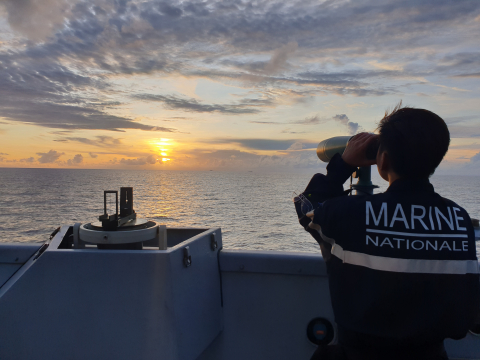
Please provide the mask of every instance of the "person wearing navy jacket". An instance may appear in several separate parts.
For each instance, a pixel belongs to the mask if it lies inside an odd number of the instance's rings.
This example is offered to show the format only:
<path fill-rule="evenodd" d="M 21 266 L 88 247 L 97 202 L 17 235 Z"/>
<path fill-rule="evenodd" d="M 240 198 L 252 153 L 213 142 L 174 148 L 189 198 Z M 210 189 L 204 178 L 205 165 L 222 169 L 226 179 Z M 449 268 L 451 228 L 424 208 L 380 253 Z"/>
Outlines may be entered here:
<path fill-rule="evenodd" d="M 300 223 L 319 243 L 327 265 L 331 298 L 338 332 L 338 346 L 320 347 L 311 359 L 449 359 L 442 344 L 445 338 L 462 339 L 473 324 L 478 313 L 480 301 L 479 271 L 475 245 L 474 230 L 468 213 L 460 206 L 436 193 L 428 180 L 447 152 L 450 140 L 448 127 L 439 116 L 427 110 L 397 107 L 382 119 L 378 128 L 379 135 L 361 133 L 351 139 L 342 155 L 336 154 L 327 165 L 327 175 L 315 174 L 303 194 L 312 202 L 315 209 L 305 215 L 297 208 Z M 376 164 L 382 178 L 390 183 L 386 192 L 373 195 L 347 196 L 342 185 L 358 167 Z M 364 154 L 371 141 L 380 141 L 376 160 L 368 160 Z"/>

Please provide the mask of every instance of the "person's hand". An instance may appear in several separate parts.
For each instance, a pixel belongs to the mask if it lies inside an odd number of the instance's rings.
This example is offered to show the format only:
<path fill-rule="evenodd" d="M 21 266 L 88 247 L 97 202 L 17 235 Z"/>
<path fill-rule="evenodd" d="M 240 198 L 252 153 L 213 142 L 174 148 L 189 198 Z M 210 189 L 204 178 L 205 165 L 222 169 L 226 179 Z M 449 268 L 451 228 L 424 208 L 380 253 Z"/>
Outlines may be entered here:
<path fill-rule="evenodd" d="M 311 211 L 307 213 L 306 212 L 306 216 L 310 218 L 312 221 L 314 217 L 314 210 Z"/>
<path fill-rule="evenodd" d="M 312 221 L 308 226 L 313 229 L 318 231 L 322 228 L 317 224 L 313 223 L 314 215 L 314 210 L 311 211 L 306 214 L 307 218 L 308 216 Z"/>
<path fill-rule="evenodd" d="M 364 132 L 356 135 L 349 141 L 345 150 L 342 156 L 342 158 L 348 165 L 358 167 L 368 166 L 376 164 L 376 159 L 369 160 L 366 156 L 366 150 L 368 146 L 375 139 L 379 137 L 377 135 Z"/>

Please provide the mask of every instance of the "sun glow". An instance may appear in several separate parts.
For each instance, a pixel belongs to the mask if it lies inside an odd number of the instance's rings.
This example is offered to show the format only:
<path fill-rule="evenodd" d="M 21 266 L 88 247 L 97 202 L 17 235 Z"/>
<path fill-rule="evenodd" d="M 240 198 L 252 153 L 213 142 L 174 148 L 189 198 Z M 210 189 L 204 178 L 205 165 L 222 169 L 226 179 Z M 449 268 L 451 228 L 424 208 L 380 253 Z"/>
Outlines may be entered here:
<path fill-rule="evenodd" d="M 160 138 L 162 139 L 155 139 L 150 141 L 149 143 L 154 146 L 158 148 L 161 151 L 167 151 L 166 147 L 174 145 L 172 139 Z"/>
<path fill-rule="evenodd" d="M 165 146 L 171 145 L 170 141 L 171 139 L 162 138 L 161 137 L 160 142 L 157 143 L 158 145 Z"/>
<path fill-rule="evenodd" d="M 167 162 L 172 160 L 167 156 L 171 156 L 172 148 L 174 146 L 174 142 L 172 139 L 162 138 L 160 139 L 156 138 L 158 139 L 153 139 L 149 141 L 150 146 L 152 146 L 155 150 L 153 151 L 158 151 L 158 152 L 161 157 L 159 160 L 162 162 Z"/>

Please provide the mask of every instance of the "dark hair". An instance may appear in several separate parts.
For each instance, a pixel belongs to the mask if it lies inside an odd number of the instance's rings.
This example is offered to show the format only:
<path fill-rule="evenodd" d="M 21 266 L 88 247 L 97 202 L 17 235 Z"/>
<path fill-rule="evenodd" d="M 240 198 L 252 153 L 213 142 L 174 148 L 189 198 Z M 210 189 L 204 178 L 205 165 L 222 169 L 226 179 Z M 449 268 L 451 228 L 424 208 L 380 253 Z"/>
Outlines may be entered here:
<path fill-rule="evenodd" d="M 403 178 L 427 178 L 434 173 L 435 170 L 442 160 L 448 149 L 450 141 L 450 136 L 448 128 L 444 120 L 434 113 L 424 109 L 418 109 L 407 107 L 402 107 L 401 101 L 389 114 L 388 110 L 378 125 L 380 146 L 381 151 L 386 150 L 390 158 L 393 171 Z"/>

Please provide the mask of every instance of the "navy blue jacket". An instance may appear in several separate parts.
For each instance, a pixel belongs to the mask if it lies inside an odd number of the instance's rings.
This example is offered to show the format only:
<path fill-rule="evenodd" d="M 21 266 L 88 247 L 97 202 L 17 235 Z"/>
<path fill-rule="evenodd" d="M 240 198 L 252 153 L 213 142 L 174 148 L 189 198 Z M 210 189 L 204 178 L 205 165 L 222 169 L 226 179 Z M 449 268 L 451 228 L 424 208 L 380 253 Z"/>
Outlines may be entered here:
<path fill-rule="evenodd" d="M 336 322 L 341 331 L 349 335 L 344 337 L 366 340 L 379 338 L 417 342 L 434 342 L 449 338 L 458 339 L 464 337 L 477 316 L 480 300 L 479 272 L 475 246 L 474 230 L 468 213 L 454 202 L 437 195 L 427 179 L 422 181 L 396 180 L 385 192 L 369 196 L 344 196 L 343 185 L 355 168 L 348 166 L 337 154 L 327 166 L 327 175 L 315 174 L 304 193 L 315 208 L 313 223 L 320 225 L 320 231 L 309 228 L 310 220 L 297 209 L 300 222 L 320 244 L 327 264 L 331 297 Z"/>

